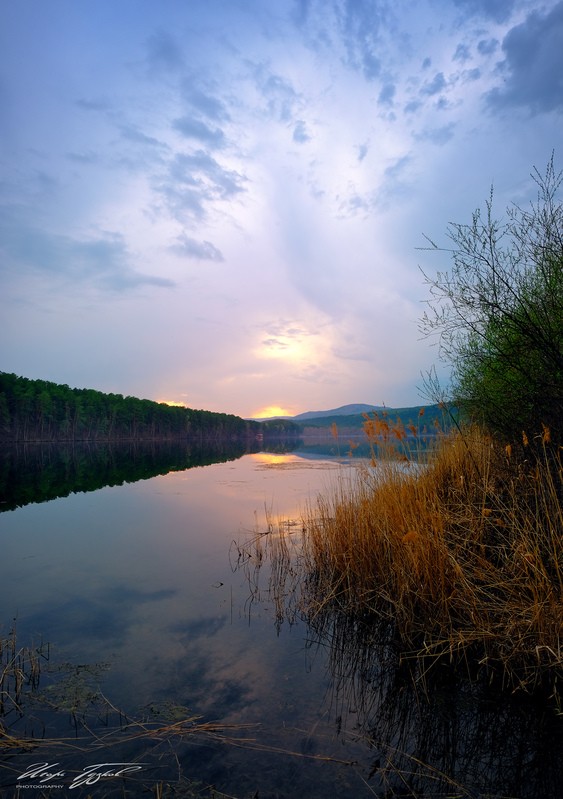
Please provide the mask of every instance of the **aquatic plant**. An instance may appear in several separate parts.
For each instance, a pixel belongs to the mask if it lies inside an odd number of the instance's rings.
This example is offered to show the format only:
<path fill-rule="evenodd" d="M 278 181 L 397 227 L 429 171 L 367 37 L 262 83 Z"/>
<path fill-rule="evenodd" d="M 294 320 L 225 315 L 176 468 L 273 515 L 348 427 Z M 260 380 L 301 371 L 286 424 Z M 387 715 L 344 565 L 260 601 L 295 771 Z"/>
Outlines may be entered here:
<path fill-rule="evenodd" d="M 556 695 L 563 665 L 563 652 L 561 647 L 563 570 L 561 547 L 563 512 L 560 501 L 562 474 L 560 452 L 557 469 L 553 469 L 553 451 L 544 448 L 544 457 L 531 465 L 512 460 L 510 447 L 502 447 L 476 427 L 445 437 L 423 468 L 391 460 L 379 461 L 375 469 L 365 469 L 354 484 L 341 484 L 331 496 L 320 496 L 305 520 L 304 553 L 307 564 L 307 591 L 303 598 L 310 618 L 327 606 L 364 618 L 388 620 L 405 657 L 432 658 L 469 665 L 473 671 L 497 675 L 503 685 L 531 689 L 547 682 Z"/>

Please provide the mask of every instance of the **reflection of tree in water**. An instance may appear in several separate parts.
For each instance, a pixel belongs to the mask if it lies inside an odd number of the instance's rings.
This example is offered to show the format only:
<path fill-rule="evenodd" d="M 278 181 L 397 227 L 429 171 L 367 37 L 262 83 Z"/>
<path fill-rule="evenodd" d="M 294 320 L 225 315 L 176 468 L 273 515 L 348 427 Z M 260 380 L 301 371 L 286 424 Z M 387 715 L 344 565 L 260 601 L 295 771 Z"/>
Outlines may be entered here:
<path fill-rule="evenodd" d="M 370 784 L 382 790 L 387 788 L 391 795 L 553 797 L 558 796 L 563 777 L 561 721 L 546 701 L 526 696 L 507 695 L 477 678 L 472 680 L 447 664 L 427 664 L 401 657 L 393 639 L 393 625 L 353 621 L 328 608 L 326 612 L 307 622 L 314 641 L 329 645 L 333 707 L 338 723 L 344 727 L 346 716 L 351 710 L 355 711 L 359 733 L 366 737 L 376 752 L 370 775 Z"/>
<path fill-rule="evenodd" d="M 272 529 L 268 535 L 257 537 L 250 547 L 239 548 L 240 563 L 244 563 L 255 600 L 273 602 L 277 626 L 301 620 L 307 624 L 309 647 L 328 649 L 331 681 L 331 712 L 340 735 L 364 739 L 373 750 L 372 766 L 364 777 L 377 796 L 446 797 L 560 797 L 563 773 L 561 717 L 546 696 L 514 695 L 468 671 L 429 658 L 427 663 L 399 651 L 392 622 L 371 618 L 352 618 L 334 604 L 323 603 L 318 591 L 323 590 L 307 572 L 297 536 L 280 534 Z M 263 564 L 268 568 L 269 591 L 260 586 L 260 573 Z"/>
<path fill-rule="evenodd" d="M 228 441 L 212 444 L 166 441 L 141 442 L 131 441 L 116 443 L 27 444 L 2 448 L 0 452 L 0 511 L 13 509 L 31 502 L 43 502 L 75 492 L 93 491 L 105 486 L 112 486 L 149 478 L 158 475 L 240 458 L 250 449 L 244 442 Z"/>

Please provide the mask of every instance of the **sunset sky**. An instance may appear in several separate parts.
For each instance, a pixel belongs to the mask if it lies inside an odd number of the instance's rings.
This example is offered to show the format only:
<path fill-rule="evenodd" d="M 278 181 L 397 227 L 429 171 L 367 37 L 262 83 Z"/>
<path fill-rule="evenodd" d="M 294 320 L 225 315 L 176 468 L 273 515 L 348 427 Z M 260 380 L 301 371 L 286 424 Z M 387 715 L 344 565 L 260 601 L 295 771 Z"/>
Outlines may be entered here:
<path fill-rule="evenodd" d="M 247 416 L 331 408 L 353 402 L 406 406 L 424 402 L 418 388 L 438 353 L 416 328 L 428 294 L 419 266 L 430 273 L 449 264 L 446 257 L 422 251 L 425 234 L 447 246 L 447 222 L 470 222 L 472 210 L 485 204 L 492 183 L 499 217 L 511 201 L 524 205 L 534 196 L 533 166 L 543 171 L 554 149 L 557 169 L 563 167 L 563 2 L 521 2 L 517 0 L 93 0 L 0 0 L 0 309 L 0 370 L 29 377 Z"/>

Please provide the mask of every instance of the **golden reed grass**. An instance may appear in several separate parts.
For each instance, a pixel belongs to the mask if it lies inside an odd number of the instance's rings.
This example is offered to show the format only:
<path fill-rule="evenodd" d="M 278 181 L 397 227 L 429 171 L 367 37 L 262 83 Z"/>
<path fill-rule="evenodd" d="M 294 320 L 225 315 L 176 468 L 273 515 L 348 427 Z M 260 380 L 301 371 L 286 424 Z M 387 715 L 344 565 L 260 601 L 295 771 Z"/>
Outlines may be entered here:
<path fill-rule="evenodd" d="M 510 447 L 500 446 L 478 429 L 472 428 L 437 438 L 439 442 L 424 464 L 409 462 L 408 454 L 378 459 L 375 468 L 360 469 L 354 482 L 340 482 L 328 496 L 321 496 L 305 515 L 303 544 L 307 578 L 306 615 L 311 619 L 330 608 L 366 620 L 386 619 L 393 624 L 400 650 L 413 656 L 467 663 L 472 670 L 500 676 L 505 686 L 530 689 L 546 683 L 556 696 L 562 671 L 563 577 L 562 549 L 563 527 L 561 450 L 549 449 L 548 431 L 544 430 L 539 438 L 541 456 L 530 464 L 516 459 Z M 390 444 L 393 438 L 404 444 L 405 428 L 384 418 L 366 419 L 366 432 L 374 442 Z"/>

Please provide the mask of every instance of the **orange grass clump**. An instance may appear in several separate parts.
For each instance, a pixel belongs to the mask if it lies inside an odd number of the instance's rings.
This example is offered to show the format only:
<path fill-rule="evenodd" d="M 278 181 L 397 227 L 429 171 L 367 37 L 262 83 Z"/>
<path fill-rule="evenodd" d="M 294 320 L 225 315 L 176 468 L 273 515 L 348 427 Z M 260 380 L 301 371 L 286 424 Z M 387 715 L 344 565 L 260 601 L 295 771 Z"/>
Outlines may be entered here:
<path fill-rule="evenodd" d="M 501 675 L 505 685 L 530 688 L 547 680 L 554 693 L 562 670 L 563 592 L 562 535 L 563 531 L 561 451 L 546 450 L 550 438 L 542 431 L 543 457 L 532 464 L 514 461 L 511 448 L 498 445 L 477 428 L 444 436 L 424 465 L 379 457 L 375 468 L 359 469 L 357 481 L 339 484 L 329 496 L 320 496 L 304 522 L 304 558 L 308 589 L 303 601 L 308 619 L 333 609 L 365 619 L 386 619 L 393 624 L 402 651 L 418 656 L 457 659 Z M 365 426 L 369 435 L 388 435 L 394 431 L 387 420 L 369 421 Z M 397 426 L 402 441 L 404 427 Z"/>

